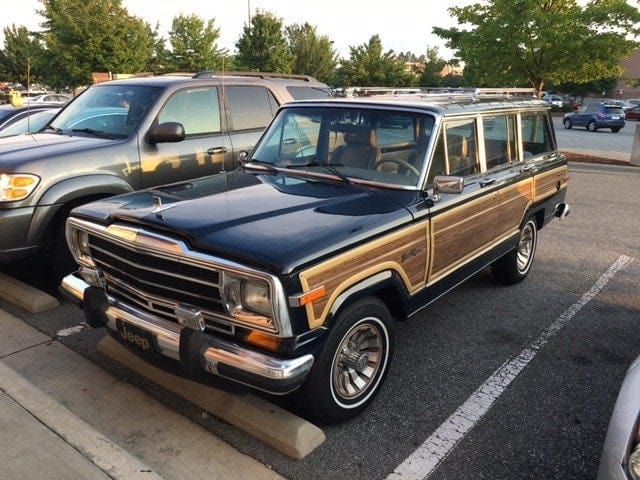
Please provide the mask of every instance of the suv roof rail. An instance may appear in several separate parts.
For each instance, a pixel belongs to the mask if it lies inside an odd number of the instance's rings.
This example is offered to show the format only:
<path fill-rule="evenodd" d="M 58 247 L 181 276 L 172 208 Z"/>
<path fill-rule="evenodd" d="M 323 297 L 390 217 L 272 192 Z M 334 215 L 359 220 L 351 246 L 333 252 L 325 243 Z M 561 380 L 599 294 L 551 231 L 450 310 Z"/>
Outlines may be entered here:
<path fill-rule="evenodd" d="M 459 88 L 437 87 L 404 87 L 400 88 L 388 87 L 353 87 L 353 95 L 360 96 L 387 95 L 397 96 L 404 95 L 427 96 L 446 96 L 487 97 L 485 96 L 505 97 L 520 96 L 533 97 L 536 91 L 532 88 Z"/>
<path fill-rule="evenodd" d="M 308 75 L 271 72 L 234 71 L 216 71 L 204 70 L 206 71 L 201 71 L 192 76 L 195 78 L 209 78 L 221 76 L 252 77 L 266 79 L 293 79 L 311 82 L 318 82 L 314 77 Z"/>
<path fill-rule="evenodd" d="M 169 76 L 190 77 L 194 76 L 192 72 L 140 72 L 131 76 L 134 78 L 142 78 L 160 76 Z"/>

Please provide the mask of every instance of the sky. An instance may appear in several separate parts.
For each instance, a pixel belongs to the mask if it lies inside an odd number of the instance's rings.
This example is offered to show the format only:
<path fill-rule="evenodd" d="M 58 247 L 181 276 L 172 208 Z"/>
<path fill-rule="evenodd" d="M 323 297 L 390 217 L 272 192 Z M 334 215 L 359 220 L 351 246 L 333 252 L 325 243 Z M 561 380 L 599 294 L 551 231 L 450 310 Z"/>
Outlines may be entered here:
<path fill-rule="evenodd" d="M 170 1 L 166 0 L 122 0 L 122 4 L 130 13 L 145 20 L 154 28 L 158 22 L 161 34 L 166 37 L 173 18 L 181 14 L 188 15 L 195 14 L 206 21 L 213 18 L 215 27 L 220 29 L 218 48 L 227 48 L 233 54 L 235 45 L 248 21 L 249 14 L 253 15 L 258 10 L 267 11 L 282 19 L 284 25 L 308 23 L 315 26 L 319 35 L 327 35 L 334 43 L 334 47 L 341 57 L 349 57 L 349 48 L 366 44 L 372 35 L 378 34 L 381 38 L 384 51 L 393 50 L 397 53 L 410 51 L 418 55 L 424 54 L 428 48 L 438 47 L 441 58 L 450 59 L 451 53 L 440 38 L 431 33 L 434 26 L 446 27 L 455 26 L 455 22 L 447 11 L 448 7 L 473 3 L 468 0 L 447 1 L 431 0 L 396 0 L 389 2 L 374 2 L 369 0 L 190 0 Z M 43 19 L 35 12 L 43 6 L 38 0 L 28 0 L 12 1 L 4 0 L 0 17 L 0 43 L 4 45 L 4 28 L 13 24 L 37 30 Z"/>

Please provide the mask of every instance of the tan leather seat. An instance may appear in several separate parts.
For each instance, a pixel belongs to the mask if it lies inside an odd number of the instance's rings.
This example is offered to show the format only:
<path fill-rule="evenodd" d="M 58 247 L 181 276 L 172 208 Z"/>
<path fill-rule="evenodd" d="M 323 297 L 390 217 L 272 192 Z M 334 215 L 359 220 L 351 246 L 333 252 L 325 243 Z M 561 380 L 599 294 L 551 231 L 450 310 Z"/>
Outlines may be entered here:
<path fill-rule="evenodd" d="M 353 167 L 373 169 L 380 158 L 381 154 L 380 150 L 377 146 L 377 142 L 375 130 L 369 127 L 353 126 L 344 133 L 345 144 L 338 147 L 333 153 L 331 163 L 333 164 Z"/>

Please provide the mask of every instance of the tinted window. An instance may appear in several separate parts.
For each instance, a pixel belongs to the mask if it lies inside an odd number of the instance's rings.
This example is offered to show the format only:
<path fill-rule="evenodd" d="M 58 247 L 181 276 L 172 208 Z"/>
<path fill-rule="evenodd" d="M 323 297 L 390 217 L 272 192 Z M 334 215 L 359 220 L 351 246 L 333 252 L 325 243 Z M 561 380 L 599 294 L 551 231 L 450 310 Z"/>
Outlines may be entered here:
<path fill-rule="evenodd" d="M 278 105 L 270 91 L 263 87 L 245 86 L 231 86 L 226 88 L 230 111 L 232 128 L 236 131 L 240 130 L 259 129 L 264 128 L 269 122 L 275 113 L 274 105 Z"/>
<path fill-rule="evenodd" d="M 538 113 L 522 114 L 522 129 L 521 133 L 524 153 L 524 158 L 526 159 L 532 156 L 553 152 L 555 149 L 548 116 L 543 112 Z"/>
<path fill-rule="evenodd" d="M 217 133 L 221 131 L 220 111 L 217 88 L 212 87 L 190 90 L 183 90 L 176 93 L 166 102 L 158 116 L 158 123 L 171 122 L 176 122 L 181 123 L 184 127 L 186 135 L 199 135 Z"/>
<path fill-rule="evenodd" d="M 625 114 L 623 108 L 619 107 L 610 107 L 606 106 L 604 110 L 607 115 L 617 115 L 624 116 Z"/>
<path fill-rule="evenodd" d="M 326 98 L 331 96 L 331 95 L 328 89 L 316 87 L 304 86 L 287 86 L 286 88 L 287 90 L 295 100 L 305 99 L 309 99 Z"/>

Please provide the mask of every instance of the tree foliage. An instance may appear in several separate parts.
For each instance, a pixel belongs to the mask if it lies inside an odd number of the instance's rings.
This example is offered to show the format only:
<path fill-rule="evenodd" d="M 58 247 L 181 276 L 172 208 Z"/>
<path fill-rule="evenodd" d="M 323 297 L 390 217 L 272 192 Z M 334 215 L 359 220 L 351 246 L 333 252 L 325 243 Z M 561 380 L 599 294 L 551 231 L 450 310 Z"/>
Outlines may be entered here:
<path fill-rule="evenodd" d="M 43 54 L 43 49 L 37 37 L 30 33 L 25 26 L 13 26 L 7 27 L 3 30 L 5 41 L 4 49 L 0 51 L 0 65 L 2 65 L 2 75 L 7 79 L 17 81 L 25 85 L 29 82 L 42 81 L 41 69 Z"/>
<path fill-rule="evenodd" d="M 405 63 L 394 54 L 393 49 L 383 53 L 382 41 L 378 35 L 373 35 L 368 43 L 355 47 L 350 47 L 350 59 L 342 61 L 341 65 L 338 71 L 338 81 L 341 86 L 382 86 L 395 87 L 410 86 L 415 83 L 415 78 L 405 72 Z"/>
<path fill-rule="evenodd" d="M 330 82 L 333 77 L 336 66 L 338 57 L 333 48 L 332 43 L 327 36 L 319 36 L 316 31 L 316 27 L 306 23 L 302 25 L 296 24 L 286 27 L 286 32 L 289 42 L 289 47 L 293 57 L 293 64 L 292 73 L 310 75 L 324 82 Z"/>
<path fill-rule="evenodd" d="M 219 37 L 219 29 L 214 27 L 214 19 L 210 19 L 205 23 L 203 19 L 195 15 L 179 15 L 173 18 L 172 25 L 169 36 L 170 49 L 167 53 L 167 69 L 181 71 L 217 70 L 222 68 L 224 51 L 218 49 L 216 43 Z"/>
<path fill-rule="evenodd" d="M 620 59 L 630 54 L 639 45 L 635 40 L 639 32 L 640 12 L 624 0 L 593 0 L 582 7 L 574 0 L 490 0 L 463 7 L 454 7 L 447 9 L 460 25 L 470 26 L 466 29 L 455 27 L 447 29 L 436 27 L 432 31 L 447 41 L 446 45 L 456 51 L 456 56 L 465 63 L 465 77 L 472 79 L 480 86 L 533 86 L 539 95 L 547 81 L 554 83 L 570 82 L 583 83 L 620 74 Z"/>
<path fill-rule="evenodd" d="M 429 87 L 439 87 L 443 86 L 443 78 L 441 75 L 442 70 L 448 63 L 440 56 L 437 48 L 428 48 L 426 56 L 423 57 L 424 69 L 420 77 L 420 86 Z"/>
<path fill-rule="evenodd" d="M 147 69 L 154 52 L 154 34 L 147 23 L 136 17 L 129 15 L 127 10 L 121 6 L 121 0 L 40 0 L 44 7 L 39 13 L 45 18 L 43 38 L 48 52 L 48 83 L 76 86 L 90 83 L 92 72 L 136 73 Z"/>
<path fill-rule="evenodd" d="M 243 33 L 236 44 L 238 52 L 235 58 L 236 68 L 249 71 L 292 73 L 294 59 L 284 34 L 282 20 L 267 12 L 258 11 L 251 19 L 251 26 L 244 26 Z"/>

